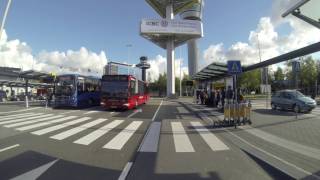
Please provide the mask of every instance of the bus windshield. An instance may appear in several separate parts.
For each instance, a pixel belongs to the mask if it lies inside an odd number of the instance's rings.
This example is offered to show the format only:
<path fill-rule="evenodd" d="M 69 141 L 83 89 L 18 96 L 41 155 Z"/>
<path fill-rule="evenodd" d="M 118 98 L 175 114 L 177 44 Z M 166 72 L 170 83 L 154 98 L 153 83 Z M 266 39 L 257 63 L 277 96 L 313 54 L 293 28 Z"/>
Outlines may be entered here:
<path fill-rule="evenodd" d="M 101 91 L 103 96 L 108 97 L 127 97 L 128 95 L 128 82 L 126 81 L 104 81 L 103 83 L 102 81 Z"/>
<path fill-rule="evenodd" d="M 55 94 L 58 95 L 64 95 L 69 96 L 73 94 L 75 88 L 74 87 L 74 78 L 70 76 L 62 76 L 58 78 L 58 82 L 55 89 Z"/>

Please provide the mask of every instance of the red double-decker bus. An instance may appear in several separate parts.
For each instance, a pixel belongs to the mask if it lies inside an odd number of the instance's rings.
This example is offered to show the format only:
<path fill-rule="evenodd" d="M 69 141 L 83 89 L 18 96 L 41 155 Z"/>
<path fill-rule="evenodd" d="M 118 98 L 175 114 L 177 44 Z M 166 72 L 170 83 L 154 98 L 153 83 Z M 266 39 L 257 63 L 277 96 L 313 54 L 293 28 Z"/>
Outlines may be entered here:
<path fill-rule="evenodd" d="M 148 88 L 146 83 L 137 79 L 131 75 L 103 75 L 101 82 L 101 105 L 108 109 L 131 109 L 136 107 L 142 104 L 144 104 L 148 101 L 150 97 L 149 98 Z"/>

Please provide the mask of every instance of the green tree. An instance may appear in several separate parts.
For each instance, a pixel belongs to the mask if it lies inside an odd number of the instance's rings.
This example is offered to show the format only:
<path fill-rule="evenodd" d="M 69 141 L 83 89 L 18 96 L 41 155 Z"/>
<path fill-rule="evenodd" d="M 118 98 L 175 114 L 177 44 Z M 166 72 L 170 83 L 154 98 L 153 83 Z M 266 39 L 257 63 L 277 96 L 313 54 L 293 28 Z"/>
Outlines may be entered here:
<path fill-rule="evenodd" d="M 240 75 L 238 79 L 238 86 L 245 89 L 250 90 L 248 91 L 259 89 L 260 84 L 261 80 L 261 76 L 260 69 L 255 69 L 257 70 L 251 70 L 253 71 L 246 72 Z"/>
<path fill-rule="evenodd" d="M 285 76 L 285 75 L 281 67 L 278 67 L 276 71 L 274 73 L 274 80 L 279 81 L 284 80 Z"/>
<path fill-rule="evenodd" d="M 166 88 L 167 76 L 165 72 L 164 74 L 160 74 L 157 82 L 156 82 L 158 86 L 159 96 L 164 96 L 166 92 Z"/>
<path fill-rule="evenodd" d="M 301 62 L 300 67 L 301 67 L 300 71 L 299 76 L 301 83 L 302 86 L 306 87 L 310 87 L 315 85 L 315 82 L 317 78 L 317 65 L 315 60 L 313 60 L 311 56 Z"/>

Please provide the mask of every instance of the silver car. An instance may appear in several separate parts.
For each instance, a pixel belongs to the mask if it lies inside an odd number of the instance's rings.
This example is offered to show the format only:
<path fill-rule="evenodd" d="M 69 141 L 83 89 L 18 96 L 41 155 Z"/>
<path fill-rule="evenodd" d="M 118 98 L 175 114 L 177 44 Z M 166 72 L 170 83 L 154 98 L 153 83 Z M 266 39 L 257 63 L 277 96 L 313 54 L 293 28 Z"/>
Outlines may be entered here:
<path fill-rule="evenodd" d="M 279 108 L 285 110 L 292 110 L 296 112 L 309 112 L 316 107 L 316 101 L 311 98 L 306 96 L 300 92 L 296 90 L 280 90 L 282 91 L 278 91 L 274 94 L 273 95 L 271 101 L 271 106 L 274 110 Z"/>

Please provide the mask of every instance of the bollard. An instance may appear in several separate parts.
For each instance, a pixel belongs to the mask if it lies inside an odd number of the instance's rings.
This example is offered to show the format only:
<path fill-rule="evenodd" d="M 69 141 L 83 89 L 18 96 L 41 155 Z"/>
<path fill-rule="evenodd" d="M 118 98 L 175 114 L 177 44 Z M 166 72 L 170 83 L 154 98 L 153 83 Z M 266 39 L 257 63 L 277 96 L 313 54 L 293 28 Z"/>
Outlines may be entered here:
<path fill-rule="evenodd" d="M 29 108 L 28 96 L 25 96 L 26 108 Z"/>

